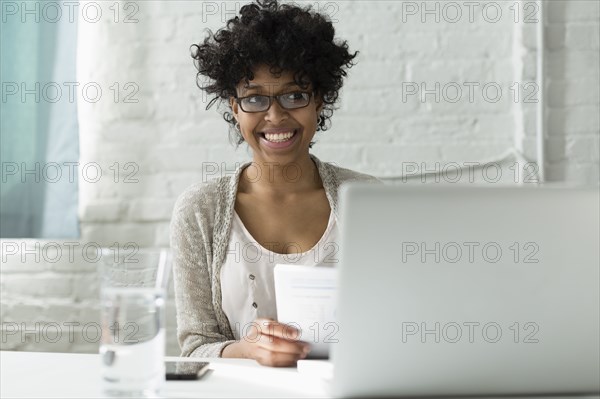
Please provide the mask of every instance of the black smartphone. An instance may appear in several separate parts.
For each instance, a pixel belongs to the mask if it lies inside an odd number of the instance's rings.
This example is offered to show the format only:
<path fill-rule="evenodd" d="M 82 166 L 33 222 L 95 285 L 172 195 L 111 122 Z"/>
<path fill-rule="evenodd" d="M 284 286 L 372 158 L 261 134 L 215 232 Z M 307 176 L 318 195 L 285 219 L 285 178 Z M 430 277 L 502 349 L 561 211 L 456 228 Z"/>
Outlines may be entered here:
<path fill-rule="evenodd" d="M 209 369 L 209 362 L 178 361 L 165 361 L 166 376 L 166 380 L 199 380 Z"/>

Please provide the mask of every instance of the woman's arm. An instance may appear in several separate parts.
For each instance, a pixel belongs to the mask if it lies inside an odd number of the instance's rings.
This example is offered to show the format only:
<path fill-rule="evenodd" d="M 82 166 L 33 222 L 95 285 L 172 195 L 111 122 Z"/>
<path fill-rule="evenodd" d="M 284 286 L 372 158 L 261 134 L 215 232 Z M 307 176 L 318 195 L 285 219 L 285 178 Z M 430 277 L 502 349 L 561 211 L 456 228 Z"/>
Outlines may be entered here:
<path fill-rule="evenodd" d="M 236 342 L 220 332 L 213 306 L 212 293 L 209 269 L 212 260 L 210 246 L 200 225 L 204 219 L 196 219 L 201 217 L 196 207 L 197 201 L 192 201 L 193 197 L 182 195 L 176 202 L 170 227 L 170 234 L 171 248 L 173 255 L 173 272 L 177 319 L 177 326 L 178 340 L 182 351 L 181 356 L 206 357 L 220 357 L 222 349 L 228 344 Z"/>

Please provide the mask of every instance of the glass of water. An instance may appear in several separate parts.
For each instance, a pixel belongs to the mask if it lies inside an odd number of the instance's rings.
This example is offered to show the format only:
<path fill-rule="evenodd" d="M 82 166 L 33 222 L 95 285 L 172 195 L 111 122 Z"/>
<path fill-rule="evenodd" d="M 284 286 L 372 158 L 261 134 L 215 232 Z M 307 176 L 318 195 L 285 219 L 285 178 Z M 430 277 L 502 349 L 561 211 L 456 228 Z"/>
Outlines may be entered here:
<path fill-rule="evenodd" d="M 170 253 L 166 250 L 120 254 L 112 252 L 104 254 L 100 263 L 101 290 L 101 315 L 102 337 L 100 348 L 100 354 L 102 365 L 102 385 L 104 394 L 113 397 L 159 397 L 165 380 L 164 358 L 165 354 L 165 303 L 170 272 Z"/>

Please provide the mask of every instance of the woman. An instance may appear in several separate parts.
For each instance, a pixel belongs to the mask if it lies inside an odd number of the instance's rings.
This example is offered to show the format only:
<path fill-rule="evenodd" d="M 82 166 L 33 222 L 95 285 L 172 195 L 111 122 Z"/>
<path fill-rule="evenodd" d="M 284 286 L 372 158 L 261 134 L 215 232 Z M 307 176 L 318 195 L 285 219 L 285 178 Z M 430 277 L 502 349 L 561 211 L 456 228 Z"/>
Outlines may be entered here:
<path fill-rule="evenodd" d="M 171 244 L 174 255 L 174 277 L 179 341 L 183 356 L 252 358 L 264 365 L 279 366 L 293 365 L 310 351 L 310 344 L 297 339 L 299 332 L 276 321 L 273 275 L 273 266 L 278 263 L 326 266 L 335 266 L 338 236 L 337 215 L 337 191 L 342 181 L 361 180 L 382 183 L 378 179 L 321 161 L 309 152 L 316 131 L 325 130 L 346 73 L 356 55 L 348 54 L 348 45 L 334 43 L 334 27 L 323 15 L 290 5 L 279 5 L 276 0 L 261 2 L 241 7 L 240 15 L 227 22 L 226 27 L 192 48 L 199 76 L 209 77 L 212 84 L 200 88 L 216 96 L 206 109 L 219 99 L 230 107 L 223 116 L 233 129 L 238 146 L 245 141 L 253 152 L 253 160 L 240 165 L 233 174 L 192 185 L 177 199 L 171 224 Z"/>

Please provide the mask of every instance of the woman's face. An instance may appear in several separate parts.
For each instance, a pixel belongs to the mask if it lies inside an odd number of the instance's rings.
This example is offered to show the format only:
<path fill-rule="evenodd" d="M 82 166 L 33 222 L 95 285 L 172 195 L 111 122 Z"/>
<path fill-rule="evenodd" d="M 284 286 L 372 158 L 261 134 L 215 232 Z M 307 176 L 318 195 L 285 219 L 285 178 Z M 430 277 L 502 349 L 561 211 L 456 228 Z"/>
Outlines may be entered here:
<path fill-rule="evenodd" d="M 309 104 L 303 108 L 289 109 L 283 108 L 276 99 L 273 99 L 269 110 L 253 113 L 244 111 L 234 98 L 230 98 L 230 104 L 235 118 L 239 124 L 242 136 L 253 150 L 255 161 L 275 161 L 285 163 L 292 162 L 308 155 L 309 145 L 316 132 L 318 116 L 323 104 L 321 99 L 310 96 Z M 243 79 L 238 85 L 237 90 L 238 98 L 259 95 L 273 96 L 301 91 L 312 93 L 312 84 L 305 89 L 296 85 L 293 78 L 293 72 L 282 72 L 279 77 L 272 75 L 267 65 L 263 65 L 254 69 L 254 77 L 247 88 Z M 291 95 L 285 98 L 291 103 L 295 102 L 301 95 Z M 253 98 L 251 102 L 256 103 L 257 98 Z"/>

